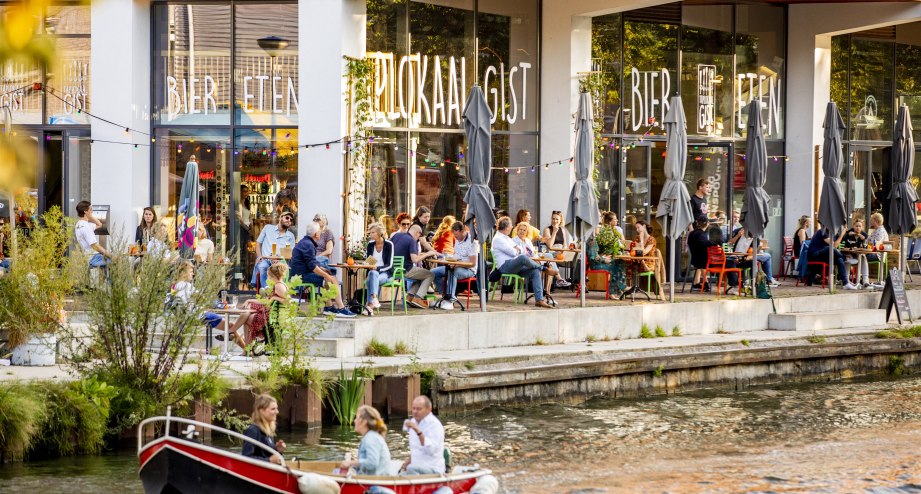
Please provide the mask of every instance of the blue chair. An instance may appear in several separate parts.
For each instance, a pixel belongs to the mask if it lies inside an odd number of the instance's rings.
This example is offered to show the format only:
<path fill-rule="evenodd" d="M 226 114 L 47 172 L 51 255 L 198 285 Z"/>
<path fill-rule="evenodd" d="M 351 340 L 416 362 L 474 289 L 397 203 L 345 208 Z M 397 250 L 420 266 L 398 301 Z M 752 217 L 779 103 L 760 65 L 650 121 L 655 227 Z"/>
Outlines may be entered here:
<path fill-rule="evenodd" d="M 921 273 L 921 238 L 915 238 L 911 243 L 906 259 L 906 266 L 909 279 L 911 279 L 911 264 L 913 261 Z"/>

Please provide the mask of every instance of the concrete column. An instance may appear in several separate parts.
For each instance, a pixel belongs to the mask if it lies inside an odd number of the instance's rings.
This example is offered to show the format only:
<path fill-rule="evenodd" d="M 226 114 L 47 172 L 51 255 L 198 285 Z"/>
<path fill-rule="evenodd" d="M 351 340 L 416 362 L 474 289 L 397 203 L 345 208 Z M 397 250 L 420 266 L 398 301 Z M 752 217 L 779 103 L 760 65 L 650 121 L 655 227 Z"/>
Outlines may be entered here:
<path fill-rule="evenodd" d="M 822 145 L 825 108 L 830 96 L 831 36 L 921 20 L 921 5 L 914 3 L 855 3 L 851 4 L 798 4 L 789 6 L 788 19 L 786 129 L 786 152 L 791 160 L 787 163 L 784 194 L 785 206 L 785 233 L 796 230 L 796 219 L 803 214 L 811 214 L 818 199 L 815 195 L 814 148 Z"/>
<path fill-rule="evenodd" d="M 301 145 L 335 140 L 349 134 L 347 109 L 344 98 L 346 88 L 344 56 L 363 57 L 365 52 L 365 31 L 366 17 L 364 0 L 300 0 L 299 5 L 299 141 Z M 343 152 L 346 144 L 332 144 L 329 150 L 322 146 L 301 150 L 299 156 L 298 231 L 303 232 L 306 222 L 311 221 L 315 213 L 320 212 L 327 214 L 331 231 L 341 234 L 343 230 L 343 219 L 345 181 Z M 335 261 L 340 259 L 338 247 L 333 256 Z"/>
<path fill-rule="evenodd" d="M 92 37 L 90 111 L 100 117 L 145 133 L 150 133 L 149 107 L 150 97 L 150 0 L 95 0 L 91 6 Z M 150 156 L 148 147 L 96 142 L 92 144 L 91 192 L 93 204 L 111 205 L 110 230 L 112 234 L 132 235 L 138 223 L 141 209 L 149 204 L 150 172 Z M 150 137 L 133 131 L 126 135 L 124 128 L 93 119 L 91 133 L 92 139 L 142 144 L 150 144 Z"/>

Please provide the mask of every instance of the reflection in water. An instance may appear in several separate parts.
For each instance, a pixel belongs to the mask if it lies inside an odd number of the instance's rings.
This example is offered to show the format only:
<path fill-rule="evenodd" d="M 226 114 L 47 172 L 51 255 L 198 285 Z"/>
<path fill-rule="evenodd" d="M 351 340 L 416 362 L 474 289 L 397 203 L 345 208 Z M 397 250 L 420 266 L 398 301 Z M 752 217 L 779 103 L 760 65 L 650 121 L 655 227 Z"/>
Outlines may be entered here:
<path fill-rule="evenodd" d="M 461 417 L 444 417 L 449 444 L 457 463 L 485 465 L 497 472 L 509 493 L 568 492 L 921 492 L 921 462 L 915 451 L 921 436 L 921 378 L 796 385 L 751 389 L 745 392 L 711 391 L 645 399 L 594 399 L 580 406 L 550 405 L 523 407 L 498 407 Z M 135 456 L 128 450 L 121 455 L 10 465 L 0 468 L 0 491 L 21 491 L 32 488 L 64 492 L 140 492 Z M 290 458 L 332 460 L 357 447 L 358 437 L 351 431 L 336 427 L 284 435 Z M 406 442 L 396 420 L 386 438 L 395 459 L 406 457 Z"/>

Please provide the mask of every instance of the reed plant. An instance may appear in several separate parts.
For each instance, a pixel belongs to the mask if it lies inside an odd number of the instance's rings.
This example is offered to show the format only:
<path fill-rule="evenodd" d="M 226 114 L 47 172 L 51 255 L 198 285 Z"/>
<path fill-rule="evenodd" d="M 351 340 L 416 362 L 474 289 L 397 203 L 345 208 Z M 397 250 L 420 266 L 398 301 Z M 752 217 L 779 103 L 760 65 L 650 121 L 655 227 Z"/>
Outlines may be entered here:
<path fill-rule="evenodd" d="M 336 420 L 341 425 L 352 425 L 358 409 L 362 405 L 367 379 L 367 372 L 359 367 L 355 367 L 349 375 L 341 367 L 338 380 L 331 382 L 327 391 L 328 400 Z"/>
<path fill-rule="evenodd" d="M 36 434 L 40 429 L 44 420 L 46 411 L 42 399 L 31 387 L 18 383 L 0 385 L 0 463 L 11 460 L 21 459 L 24 454 L 31 446 Z"/>

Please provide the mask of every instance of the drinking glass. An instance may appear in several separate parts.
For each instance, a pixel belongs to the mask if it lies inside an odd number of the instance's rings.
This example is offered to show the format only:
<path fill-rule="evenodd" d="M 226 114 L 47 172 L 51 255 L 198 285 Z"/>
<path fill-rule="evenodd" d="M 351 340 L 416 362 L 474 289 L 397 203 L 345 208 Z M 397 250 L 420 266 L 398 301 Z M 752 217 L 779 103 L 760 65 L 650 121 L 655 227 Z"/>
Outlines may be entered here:
<path fill-rule="evenodd" d="M 272 246 L 272 256 L 275 256 L 276 254 L 277 244 L 273 243 Z"/>

